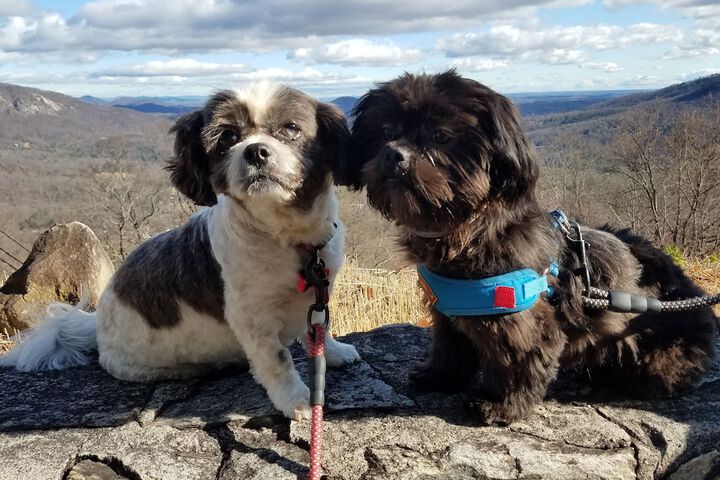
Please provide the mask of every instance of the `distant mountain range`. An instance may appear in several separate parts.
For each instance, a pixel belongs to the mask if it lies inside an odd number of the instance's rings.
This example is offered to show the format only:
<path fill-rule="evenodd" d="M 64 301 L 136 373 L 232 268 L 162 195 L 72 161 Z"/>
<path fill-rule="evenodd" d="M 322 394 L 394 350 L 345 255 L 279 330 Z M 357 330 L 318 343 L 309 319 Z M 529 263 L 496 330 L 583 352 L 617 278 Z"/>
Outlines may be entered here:
<path fill-rule="evenodd" d="M 200 96 L 164 97 L 150 97 L 146 96 L 134 97 L 119 97 L 112 99 L 104 99 L 92 96 L 83 96 L 78 99 L 90 104 L 110 106 L 129 109 L 144 113 L 148 113 L 165 116 L 173 118 L 198 108 L 204 103 L 206 97 Z"/>
<path fill-rule="evenodd" d="M 570 111 L 584 108 L 637 92 L 637 90 L 616 90 L 612 91 L 568 92 L 528 93 L 509 94 L 508 97 L 514 101 L 523 115 L 540 115 Z M 112 99 L 106 99 L 90 96 L 84 96 L 79 99 L 89 104 L 111 106 L 129 109 L 141 112 L 166 116 L 172 118 L 201 107 L 206 98 L 199 96 L 177 97 L 120 97 Z M 349 117 L 359 98 L 354 96 L 343 96 L 332 99 L 322 99 L 338 106 Z"/>
<path fill-rule="evenodd" d="M 697 105 L 711 98 L 720 99 L 720 73 L 691 81 L 673 85 L 659 90 L 629 94 L 590 105 L 583 108 L 534 116 L 526 116 L 525 121 L 525 127 L 533 141 L 538 144 L 542 144 L 546 135 L 551 134 L 559 129 L 581 129 L 585 135 L 593 136 L 602 141 L 608 140 L 606 137 L 617 123 L 619 117 L 630 110 L 652 105 L 669 106 L 676 108 L 681 108 L 685 106 Z"/>
<path fill-rule="evenodd" d="M 99 149 L 119 138 L 124 139 L 121 143 L 134 149 L 166 152 L 169 148 L 167 134 L 172 118 L 201 106 L 206 98 L 200 96 L 166 97 L 123 97 L 109 100 L 86 96 L 79 99 L 54 92 L 0 83 L 0 147 L 23 144 L 66 148 L 71 145 L 82 145 L 82 151 L 88 151 L 87 145 L 93 145 Z M 695 104 L 713 95 L 720 99 L 720 74 L 718 74 L 652 91 L 638 92 L 619 91 L 591 92 L 531 93 L 510 95 L 523 114 L 525 127 L 534 141 L 541 144 L 544 137 L 560 128 L 582 128 L 587 135 L 616 121 L 617 117 L 630 109 L 653 103 L 669 104 L 678 106 Z M 358 99 L 349 95 L 331 100 L 349 115 Z"/>
<path fill-rule="evenodd" d="M 60 93 L 0 83 L 0 148 L 33 148 L 62 150 L 74 155 L 92 156 L 105 154 L 111 149 L 137 153 L 140 158 L 155 159 L 169 151 L 167 135 L 171 122 L 167 119 L 130 110 L 89 103 Z"/>

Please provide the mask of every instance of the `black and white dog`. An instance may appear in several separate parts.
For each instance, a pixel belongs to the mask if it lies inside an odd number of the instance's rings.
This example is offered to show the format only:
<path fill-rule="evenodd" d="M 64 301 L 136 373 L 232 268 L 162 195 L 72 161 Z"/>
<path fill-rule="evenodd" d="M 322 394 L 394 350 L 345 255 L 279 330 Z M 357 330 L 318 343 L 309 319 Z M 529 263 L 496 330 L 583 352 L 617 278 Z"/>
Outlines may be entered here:
<path fill-rule="evenodd" d="M 343 263 L 344 231 L 339 219 L 333 180 L 341 181 L 345 145 L 350 133 L 342 113 L 332 105 L 320 103 L 295 89 L 261 82 L 243 91 L 221 91 L 209 99 L 204 109 L 181 117 L 173 128 L 175 135 L 175 157 L 168 166 L 173 184 L 197 203 L 210 206 L 194 215 L 185 225 L 154 237 L 137 248 L 118 269 L 107 286 L 94 314 L 66 305 L 56 305 L 56 313 L 0 360 L 0 366 L 14 366 L 21 371 L 61 368 L 87 363 L 90 351 L 97 348 L 101 365 L 118 379 L 141 381 L 194 376 L 222 363 L 247 361 L 256 380 L 263 385 L 275 407 L 291 418 L 309 418 L 309 390 L 296 372 L 287 346 L 305 333 L 307 308 L 315 300 L 312 291 L 297 293 L 298 272 L 308 256 L 307 246 L 319 247 L 332 281 Z M 354 347 L 337 342 L 328 334 L 325 352 L 330 367 L 342 365 L 360 359 Z"/>

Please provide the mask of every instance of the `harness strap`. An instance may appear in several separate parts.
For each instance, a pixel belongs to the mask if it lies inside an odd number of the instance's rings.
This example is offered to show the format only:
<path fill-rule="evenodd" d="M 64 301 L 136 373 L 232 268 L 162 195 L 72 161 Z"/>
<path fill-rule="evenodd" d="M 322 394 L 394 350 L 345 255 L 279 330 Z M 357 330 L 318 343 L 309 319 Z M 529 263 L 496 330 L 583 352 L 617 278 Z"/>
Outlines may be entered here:
<path fill-rule="evenodd" d="M 547 273 L 556 274 L 557 266 L 553 261 L 546 273 L 540 274 L 531 269 L 522 269 L 505 274 L 476 280 L 454 279 L 442 276 L 430 270 L 427 266 L 420 264 L 417 269 L 421 285 L 434 309 L 449 317 L 458 316 L 478 316 L 499 315 L 519 312 L 531 308 L 543 294 L 551 295 L 553 291 L 548 282 Z"/>

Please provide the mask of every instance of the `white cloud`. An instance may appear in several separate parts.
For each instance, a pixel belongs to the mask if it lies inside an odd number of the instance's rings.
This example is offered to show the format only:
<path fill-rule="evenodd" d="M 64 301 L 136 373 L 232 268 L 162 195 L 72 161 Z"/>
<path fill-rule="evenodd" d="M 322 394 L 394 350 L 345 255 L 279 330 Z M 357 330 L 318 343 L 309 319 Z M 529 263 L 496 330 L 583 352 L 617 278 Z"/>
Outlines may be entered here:
<path fill-rule="evenodd" d="M 253 70 L 243 65 L 233 68 L 229 65 L 199 62 L 186 59 L 181 61 L 151 62 L 97 71 L 77 79 L 108 84 L 133 83 L 138 84 L 177 84 L 202 85 L 209 89 L 265 80 L 298 85 L 316 85 L 371 84 L 372 80 L 352 74 L 337 72 L 326 72 L 310 67 L 299 70 L 293 70 L 282 68 L 269 68 Z"/>
<path fill-rule="evenodd" d="M 685 73 L 678 78 L 678 81 L 688 81 L 711 75 L 720 73 L 720 68 L 708 68 L 700 70 Z"/>
<path fill-rule="evenodd" d="M 33 10 L 33 6 L 29 1 L 25 0 L 0 0 L 0 17 L 11 16 L 22 16 L 30 14 Z"/>
<path fill-rule="evenodd" d="M 498 60 L 490 58 L 464 58 L 452 61 L 450 67 L 456 68 L 462 72 L 480 72 L 504 69 L 509 68 L 509 63 L 505 60 Z"/>
<path fill-rule="evenodd" d="M 720 54 L 720 34 L 717 30 L 705 29 L 696 29 L 685 38 L 685 40 L 664 54 L 663 59 L 673 60 L 678 59 L 703 57 Z"/>
<path fill-rule="evenodd" d="M 175 59 L 164 61 L 152 61 L 142 64 L 120 66 L 95 72 L 93 75 L 99 77 L 157 77 L 161 76 L 180 77 L 202 77 L 233 74 L 250 71 L 250 68 L 243 64 L 237 63 L 223 64 L 219 63 L 203 62 L 188 58 L 182 59 Z"/>
<path fill-rule="evenodd" d="M 582 51 L 574 50 L 568 50 L 560 48 L 546 53 L 541 60 L 542 61 L 550 64 L 561 65 L 576 63 L 581 62 L 585 58 Z"/>
<path fill-rule="evenodd" d="M 316 47 L 297 48 L 288 54 L 288 59 L 301 61 L 307 64 L 335 64 L 349 66 L 386 66 L 391 65 L 398 66 L 414 63 L 422 58 L 422 52 L 418 49 L 404 49 L 387 40 L 380 42 L 374 42 L 366 39 L 354 38 L 331 43 Z"/>
<path fill-rule="evenodd" d="M 656 75 L 639 75 L 625 79 L 619 84 L 630 87 L 645 86 L 659 86 L 661 83 L 661 79 Z"/>
<path fill-rule="evenodd" d="M 511 0 L 505 3 L 494 0 L 397 0 L 391 3 L 380 0 L 363 1 L 355 0 L 329 2 L 322 0 L 291 2 L 283 0 L 177 0 L 170 2 L 155 0 L 95 0 L 83 4 L 73 17 L 66 19 L 54 12 L 24 9 L 15 13 L 16 20 L 0 20 L 0 49 L 26 52 L 96 50 L 175 52 L 195 52 L 237 50 L 260 52 L 282 48 L 296 49 L 322 46 L 323 38 L 336 36 L 387 35 L 410 32 L 453 30 L 470 27 L 481 21 L 496 18 L 516 18 L 533 14 L 538 7 L 571 3 L 582 4 L 587 0 Z M 0 7 L 10 5 L 9 0 L 0 0 Z M 379 53 L 381 59 L 387 59 L 388 51 Z M 402 55 L 409 55 L 408 49 L 403 49 Z M 359 62 L 366 61 L 357 56 Z"/>
<path fill-rule="evenodd" d="M 437 0 L 396 0 L 392 3 L 381 0 L 349 0 L 329 2 L 325 0 L 308 0 L 301 2 L 289 2 L 285 0 L 176 0 L 172 2 L 161 0 L 94 0 L 82 6 L 77 16 L 91 26 L 105 28 L 153 28 L 175 26 L 192 26 L 197 28 L 246 29 L 250 26 L 260 26 L 259 30 L 273 34 L 305 36 L 309 34 L 318 35 L 388 34 L 392 33 L 456 27 L 458 21 L 465 22 L 500 15 L 519 9 L 553 5 L 561 0 L 511 0 L 505 3 L 494 0 L 458 0 L 441 2 Z M 583 0 L 562 0 L 576 5 Z"/>
<path fill-rule="evenodd" d="M 616 9 L 628 5 L 638 4 L 642 3 L 655 4 L 664 9 L 674 9 L 678 10 L 684 14 L 690 16 L 700 19 L 720 16 L 720 6 L 716 0 L 603 0 L 602 4 L 611 9 Z"/>
<path fill-rule="evenodd" d="M 538 25 L 522 28 L 515 25 L 495 25 L 485 32 L 475 33 L 463 33 L 441 39 L 438 43 L 438 49 L 444 52 L 448 57 L 478 55 L 537 56 L 538 52 L 545 52 L 546 57 L 540 56 L 538 60 L 547 59 L 548 63 L 561 63 L 576 62 L 583 59 L 579 49 L 602 50 L 621 48 L 642 44 L 662 43 L 679 41 L 683 36 L 682 31 L 671 25 L 663 25 L 644 23 L 639 23 L 625 27 L 613 25 L 580 26 L 544 28 Z"/>
<path fill-rule="evenodd" d="M 353 83 L 358 82 L 365 82 L 370 83 L 369 79 L 363 78 L 353 74 L 349 74 L 334 72 L 323 72 L 314 68 L 307 67 L 299 71 L 294 71 L 282 68 L 273 68 L 261 69 L 249 72 L 232 74 L 231 78 L 235 80 L 248 81 L 253 81 L 268 80 L 296 84 L 308 83 L 319 84 Z"/>
<path fill-rule="evenodd" d="M 581 67 L 590 69 L 603 71 L 609 73 L 614 73 L 622 71 L 624 69 L 616 63 L 612 62 L 597 63 L 593 62 L 586 62 L 581 64 Z"/>

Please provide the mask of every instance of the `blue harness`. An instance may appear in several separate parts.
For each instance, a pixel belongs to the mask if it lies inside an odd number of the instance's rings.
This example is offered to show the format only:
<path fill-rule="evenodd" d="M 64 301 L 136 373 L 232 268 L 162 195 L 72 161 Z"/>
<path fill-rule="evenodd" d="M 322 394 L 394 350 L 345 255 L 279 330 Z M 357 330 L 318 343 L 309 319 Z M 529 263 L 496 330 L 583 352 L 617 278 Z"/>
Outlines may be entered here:
<path fill-rule="evenodd" d="M 417 267 L 420 283 L 432 306 L 439 312 L 448 317 L 461 316 L 483 316 L 515 313 L 531 308 L 544 293 L 549 297 L 553 295 L 553 289 L 548 283 L 547 274 L 558 276 L 558 264 L 553 260 L 546 271 L 540 274 L 533 270 L 525 268 L 500 275 L 476 280 L 453 279 L 439 275 L 421 264 Z M 553 225 L 560 224 L 558 215 L 564 215 L 560 210 L 551 213 L 553 217 Z"/>

